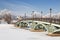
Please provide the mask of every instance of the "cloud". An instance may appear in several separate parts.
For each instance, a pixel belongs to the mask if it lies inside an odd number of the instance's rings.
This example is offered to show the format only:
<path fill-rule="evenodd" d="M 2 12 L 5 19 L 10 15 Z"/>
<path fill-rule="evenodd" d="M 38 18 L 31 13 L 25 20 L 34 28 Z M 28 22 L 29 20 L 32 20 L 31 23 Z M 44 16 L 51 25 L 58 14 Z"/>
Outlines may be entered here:
<path fill-rule="evenodd" d="M 4 8 L 12 11 L 14 15 L 24 15 L 24 13 L 30 14 L 32 14 L 30 13 L 34 10 L 35 12 L 36 10 L 32 5 L 22 2 L 19 3 L 21 4 L 15 3 L 17 4 L 13 3 L 10 3 L 5 1 L 1 3 L 3 4 L 1 5 L 6 6 Z M 3 8 L 3 7 L 2 6 L 2 8 Z M 27 12 L 28 12 L 29 13 L 27 13 Z"/>

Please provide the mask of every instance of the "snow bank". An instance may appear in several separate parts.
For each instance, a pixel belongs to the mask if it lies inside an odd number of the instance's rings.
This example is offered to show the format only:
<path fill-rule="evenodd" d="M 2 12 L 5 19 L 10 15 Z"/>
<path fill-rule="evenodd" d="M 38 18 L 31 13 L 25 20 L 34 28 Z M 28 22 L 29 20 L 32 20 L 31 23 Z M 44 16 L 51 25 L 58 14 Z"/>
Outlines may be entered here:
<path fill-rule="evenodd" d="M 48 36 L 47 37 L 46 32 L 31 32 L 28 30 L 16 28 L 15 29 L 14 25 L 10 24 L 0 24 L 0 40 L 60 40 L 60 37 L 54 37 Z"/>

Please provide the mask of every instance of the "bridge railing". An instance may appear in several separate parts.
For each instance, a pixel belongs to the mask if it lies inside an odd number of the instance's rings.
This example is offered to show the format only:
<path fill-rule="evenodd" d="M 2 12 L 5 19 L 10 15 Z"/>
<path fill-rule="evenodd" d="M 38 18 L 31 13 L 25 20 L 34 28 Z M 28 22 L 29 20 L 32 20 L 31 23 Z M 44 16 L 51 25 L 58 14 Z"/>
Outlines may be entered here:
<path fill-rule="evenodd" d="M 27 19 L 21 19 L 24 20 L 35 20 L 40 21 L 49 22 L 57 24 L 60 24 L 60 19 L 57 19 L 51 18 L 51 21 L 50 18 L 41 18 L 43 19 L 39 18 L 33 18 L 35 19 L 29 18 L 25 18 Z"/>

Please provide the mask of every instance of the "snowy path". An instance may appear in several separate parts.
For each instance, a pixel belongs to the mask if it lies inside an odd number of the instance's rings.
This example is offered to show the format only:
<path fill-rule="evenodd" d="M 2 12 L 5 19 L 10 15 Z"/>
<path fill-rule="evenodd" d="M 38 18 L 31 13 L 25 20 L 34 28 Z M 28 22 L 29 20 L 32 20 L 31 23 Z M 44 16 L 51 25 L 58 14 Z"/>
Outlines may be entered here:
<path fill-rule="evenodd" d="M 10 24 L 0 24 L 0 40 L 60 40 L 60 37 L 55 37 L 47 36 L 45 32 L 31 32 L 28 30 L 16 28 L 12 25 Z"/>

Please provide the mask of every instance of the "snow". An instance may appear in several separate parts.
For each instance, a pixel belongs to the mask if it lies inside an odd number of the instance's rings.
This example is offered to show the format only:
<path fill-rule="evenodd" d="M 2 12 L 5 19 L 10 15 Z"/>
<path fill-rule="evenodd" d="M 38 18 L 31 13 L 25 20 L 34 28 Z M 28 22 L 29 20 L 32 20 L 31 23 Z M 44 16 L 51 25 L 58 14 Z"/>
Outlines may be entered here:
<path fill-rule="evenodd" d="M 47 34 L 47 32 L 30 32 L 29 30 L 21 29 L 14 27 L 14 25 L 12 24 L 0 24 L 0 40 L 60 40 L 60 37 L 53 37 L 45 35 Z"/>

